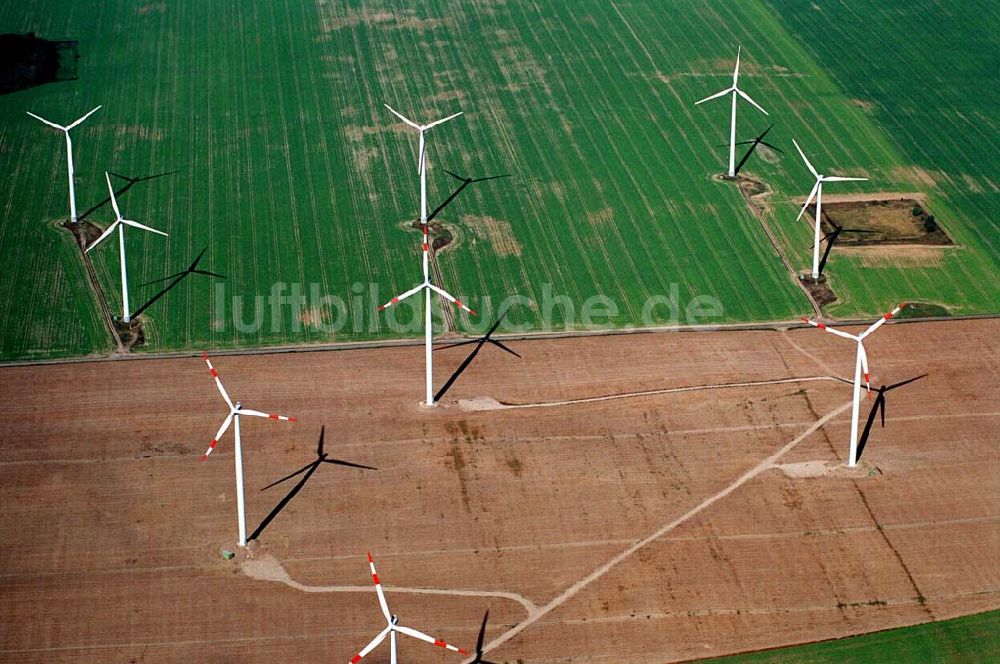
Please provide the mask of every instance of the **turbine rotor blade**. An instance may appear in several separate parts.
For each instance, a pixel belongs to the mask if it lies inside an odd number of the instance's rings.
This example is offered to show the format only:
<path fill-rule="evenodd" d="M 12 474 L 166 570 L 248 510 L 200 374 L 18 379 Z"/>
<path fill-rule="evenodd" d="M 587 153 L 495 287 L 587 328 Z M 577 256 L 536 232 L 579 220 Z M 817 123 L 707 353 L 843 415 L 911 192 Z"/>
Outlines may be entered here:
<path fill-rule="evenodd" d="M 201 458 L 203 462 L 214 450 L 219 441 L 231 424 L 234 417 L 234 412 L 231 411 L 227 416 L 218 431 L 216 435 L 212 440 L 209 447 Z"/>
<path fill-rule="evenodd" d="M 880 319 L 873 324 L 864 332 L 860 335 L 860 339 L 864 339 L 884 324 L 898 313 L 905 305 L 905 303 L 901 303 L 891 311 L 882 316 Z"/>
<path fill-rule="evenodd" d="M 391 630 L 391 626 L 387 626 L 370 642 L 350 660 L 350 664 L 356 664 L 378 646 L 382 643 Z"/>
<path fill-rule="evenodd" d="M 120 222 L 119 220 L 116 220 L 93 242 L 86 248 L 85 253 L 89 253 L 90 250 L 97 246 L 113 232 L 118 226 Z"/>
<path fill-rule="evenodd" d="M 738 45 L 738 52 L 736 62 L 734 69 L 733 78 L 733 88 L 735 89 L 737 85 L 739 73 L 740 58 L 741 54 L 741 45 Z"/>
<path fill-rule="evenodd" d="M 222 384 L 217 371 L 212 364 L 206 351 L 202 356 L 206 363 L 216 383 L 218 389 L 228 406 L 232 410 L 234 406 L 232 401 Z"/>
<path fill-rule="evenodd" d="M 868 392 L 871 393 L 870 377 L 870 373 L 867 354 L 862 342 L 859 338 L 858 343 L 858 350 L 861 359 L 863 376 L 865 381 Z"/>
<path fill-rule="evenodd" d="M 83 122 L 94 113 L 103 106 L 99 105 L 66 127 L 67 131 L 77 126 Z"/>
<path fill-rule="evenodd" d="M 834 328 L 829 327 L 824 323 L 812 320 L 806 318 L 802 318 L 803 321 L 811 325 L 834 335 L 855 341 L 859 341 L 858 337 Z"/>
<path fill-rule="evenodd" d="M 378 598 L 378 601 L 383 614 L 388 623 L 392 624 L 392 617 L 389 611 L 386 599 L 381 584 L 380 580 L 377 574 L 375 566 L 371 553 L 369 551 L 368 556 L 368 560 L 371 574 Z"/>
<path fill-rule="evenodd" d="M 420 291 L 428 285 L 425 284 L 421 284 L 400 295 L 393 298 L 385 304 L 378 307 L 378 310 L 381 311 L 402 301 Z"/>
<path fill-rule="evenodd" d="M 238 411 L 242 415 L 247 415 L 281 421 L 297 421 L 296 417 L 283 416 L 283 415 L 267 413 L 251 409 L 242 408 Z"/>
<path fill-rule="evenodd" d="M 25 111 L 28 115 L 44 123 L 45 124 L 62 131 L 67 131 L 67 128 L 45 119 L 33 113 Z"/>
<path fill-rule="evenodd" d="M 412 628 L 397 625 L 395 630 L 401 633 L 446 649 L 452 651 L 462 654 L 469 654 L 463 649 L 459 648 L 444 641 L 430 636 L 424 633 Z"/>
<path fill-rule="evenodd" d="M 404 116 L 386 104 L 383 104 L 387 109 L 395 115 L 401 120 L 408 125 L 419 130 L 421 129 L 420 125 L 419 125 L 408 119 Z"/>
<path fill-rule="evenodd" d="M 742 97 L 760 111 L 766 115 L 769 115 L 767 111 L 765 110 L 747 94 L 738 88 L 734 88 L 735 92 Z"/>
<path fill-rule="evenodd" d="M 820 176 L 806 156 L 803 151 L 793 137 L 792 141 L 800 155 L 803 160 L 807 166 L 810 172 L 819 180 Z"/>
<path fill-rule="evenodd" d="M 796 221 L 800 220 L 806 211 L 808 207 L 815 197 L 821 183 L 821 181 L 817 180 L 809 195 L 804 203 L 800 212 L 796 218 Z"/>
<path fill-rule="evenodd" d="M 474 315 L 477 313 L 476 312 L 459 300 L 442 289 L 433 284 L 428 284 L 429 288 L 441 296 L 449 301 L 457 307 L 466 311 Z"/>
<path fill-rule="evenodd" d="M 105 175 L 113 209 L 118 220 L 122 220 L 122 215 L 118 206 L 115 193 L 110 181 L 110 177 L 107 171 L 106 171 Z"/>
<path fill-rule="evenodd" d="M 122 218 L 121 222 L 127 225 L 146 231 L 158 234 L 162 236 L 168 236 L 168 233 L 146 226 L 140 223 L 133 220 Z"/>
<path fill-rule="evenodd" d="M 734 88 L 730 87 L 707 97 L 696 102 L 695 105 L 699 105 L 708 101 L 721 97 L 734 91 Z"/>
<path fill-rule="evenodd" d="M 445 118 L 435 121 L 424 126 L 423 129 L 429 129 L 435 126 L 442 124 L 459 116 L 464 112 L 460 111 Z"/>
<path fill-rule="evenodd" d="M 825 176 L 822 180 L 829 182 L 835 182 L 858 181 L 868 181 L 868 178 L 860 177 L 829 176 Z"/>
<path fill-rule="evenodd" d="M 423 128 L 421 129 L 419 138 L 418 159 L 418 175 L 425 174 L 425 165 L 426 145 Z"/>

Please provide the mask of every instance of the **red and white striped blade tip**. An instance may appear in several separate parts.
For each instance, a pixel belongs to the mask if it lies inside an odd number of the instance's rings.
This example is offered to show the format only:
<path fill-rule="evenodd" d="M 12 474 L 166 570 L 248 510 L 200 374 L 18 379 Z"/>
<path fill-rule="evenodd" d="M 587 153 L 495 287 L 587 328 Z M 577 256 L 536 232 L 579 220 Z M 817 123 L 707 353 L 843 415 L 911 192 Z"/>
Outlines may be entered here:
<path fill-rule="evenodd" d="M 465 649 L 449 644 L 441 639 L 436 639 L 433 645 L 440 647 L 458 652 L 459 653 L 465 655 L 469 654 Z"/>
<path fill-rule="evenodd" d="M 213 439 L 211 442 L 209 447 L 206 452 L 201 456 L 201 461 L 207 460 L 206 459 L 214 450 L 218 443 L 218 439 Z"/>

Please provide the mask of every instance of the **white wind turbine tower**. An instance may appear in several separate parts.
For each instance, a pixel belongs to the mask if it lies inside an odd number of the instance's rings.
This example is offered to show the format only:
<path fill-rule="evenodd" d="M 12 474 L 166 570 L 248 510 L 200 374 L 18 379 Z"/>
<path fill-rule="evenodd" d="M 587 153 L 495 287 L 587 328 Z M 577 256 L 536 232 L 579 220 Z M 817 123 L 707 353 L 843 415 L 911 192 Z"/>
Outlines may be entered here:
<path fill-rule="evenodd" d="M 433 379 L 431 294 L 432 291 L 459 307 L 475 315 L 475 311 L 439 287 L 431 283 L 429 263 L 429 246 L 426 191 L 426 146 L 424 132 L 434 126 L 441 124 L 462 114 L 460 112 L 443 119 L 424 125 L 414 123 L 386 105 L 389 110 L 407 124 L 419 130 L 420 134 L 418 162 L 418 171 L 420 178 L 421 200 L 421 224 L 423 236 L 422 253 L 423 283 L 392 299 L 387 303 L 379 307 L 379 312 L 421 291 L 425 291 L 425 379 L 426 395 L 425 404 L 429 406 L 434 405 Z"/>
<path fill-rule="evenodd" d="M 812 270 L 812 281 L 818 281 L 819 277 L 820 247 L 822 196 L 822 190 L 824 182 L 863 181 L 867 181 L 867 178 L 857 177 L 827 176 L 819 174 L 807 158 L 797 142 L 793 138 L 793 143 L 809 170 L 817 179 L 796 220 L 800 219 L 814 198 L 814 196 L 816 200 L 813 265 Z"/>
<path fill-rule="evenodd" d="M 218 389 L 230 411 L 209 447 L 201 459 L 203 461 L 210 455 L 230 425 L 234 425 L 235 445 L 234 451 L 237 497 L 238 524 L 239 530 L 239 546 L 245 547 L 247 542 L 246 537 L 246 529 L 244 495 L 244 487 L 240 422 L 240 415 L 248 415 L 283 421 L 296 421 L 296 418 L 262 412 L 244 408 L 240 401 L 233 402 L 224 388 L 206 352 L 203 357 L 217 385 Z"/>
<path fill-rule="evenodd" d="M 854 335 L 832 328 L 820 322 L 805 318 L 801 319 L 813 326 L 840 337 L 857 342 L 856 363 L 854 381 L 849 463 L 851 467 L 857 465 L 857 455 L 861 381 L 863 376 L 870 396 L 870 376 L 867 355 L 863 343 L 866 338 L 895 315 L 904 307 L 906 303 L 900 303 L 897 307 L 883 316 L 866 330 L 859 335 Z"/>
<path fill-rule="evenodd" d="M 380 607 L 388 625 L 380 632 L 358 653 L 350 660 L 350 664 L 356 664 L 385 640 L 388 635 L 390 639 L 390 664 L 396 664 L 397 660 L 396 641 L 396 632 L 403 634 L 461 654 L 468 655 L 467 651 L 430 636 L 417 630 L 407 627 L 398 624 L 398 617 L 390 613 L 370 551 L 368 557 L 370 570 L 377 594 Z"/>
<path fill-rule="evenodd" d="M 66 126 L 59 125 L 30 112 L 27 112 L 28 115 L 46 124 L 63 132 L 65 137 L 67 152 L 67 158 L 71 223 L 75 224 L 78 220 L 76 206 L 74 180 L 74 167 L 72 145 L 72 141 L 70 135 L 70 130 L 84 122 L 87 118 L 102 107 L 99 105 L 77 120 Z"/>
<path fill-rule="evenodd" d="M 729 163 L 727 175 L 730 178 L 736 178 L 735 162 L 736 128 L 737 96 L 741 96 L 761 112 L 768 116 L 768 113 L 748 95 L 738 87 L 739 70 L 741 47 L 738 47 L 738 52 L 733 77 L 732 86 L 699 101 L 694 105 L 699 105 L 705 102 L 730 94 L 732 95 L 731 108 L 731 131 L 730 142 Z"/>
<path fill-rule="evenodd" d="M 117 219 L 92 243 L 86 249 L 85 254 L 98 245 L 117 228 L 119 232 L 119 245 L 123 311 L 122 321 L 127 324 L 130 320 L 127 278 L 124 226 L 128 225 L 139 229 L 167 236 L 167 233 L 149 227 L 132 220 L 125 219 L 119 209 L 116 198 L 108 173 L 106 171 L 106 178 L 112 205 Z"/>

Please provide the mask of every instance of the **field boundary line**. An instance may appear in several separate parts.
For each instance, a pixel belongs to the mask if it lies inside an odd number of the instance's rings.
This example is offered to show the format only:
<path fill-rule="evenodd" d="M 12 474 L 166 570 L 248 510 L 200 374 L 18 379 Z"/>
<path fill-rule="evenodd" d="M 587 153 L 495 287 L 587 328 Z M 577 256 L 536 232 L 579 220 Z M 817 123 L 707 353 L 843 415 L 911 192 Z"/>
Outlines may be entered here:
<path fill-rule="evenodd" d="M 57 358 L 0 361 L 0 368 L 121 361 L 200 358 L 205 349 L 217 356 L 260 355 L 305 352 L 325 352 L 423 346 L 423 338 L 412 337 L 398 339 L 297 344 L 236 348 L 195 349 L 157 352 L 130 352 Z M 635 334 L 707 332 L 784 331 L 795 329 L 807 329 L 812 326 L 797 320 L 783 319 L 770 321 L 725 323 L 714 325 L 665 325 L 655 326 L 566 330 L 562 331 L 532 331 L 516 333 L 495 334 L 493 338 L 505 341 L 521 341 L 620 336 Z M 929 317 L 895 318 L 890 324 L 943 323 L 1000 319 L 1000 313 L 986 313 L 933 318 Z M 825 321 L 844 326 L 870 325 L 873 317 L 862 319 L 839 319 L 824 316 Z M 475 339 L 479 337 L 461 334 L 438 337 L 436 343 Z"/>
<path fill-rule="evenodd" d="M 851 407 L 852 402 L 848 401 L 830 411 L 785 445 L 742 475 L 729 485 L 646 537 L 637 541 L 631 546 L 569 587 L 542 607 L 535 613 L 494 639 L 484 646 L 483 652 L 489 652 L 508 641 L 543 617 L 574 597 L 582 590 L 605 575 L 634 554 L 732 493 L 758 475 L 771 469 L 775 462 L 832 419 Z"/>

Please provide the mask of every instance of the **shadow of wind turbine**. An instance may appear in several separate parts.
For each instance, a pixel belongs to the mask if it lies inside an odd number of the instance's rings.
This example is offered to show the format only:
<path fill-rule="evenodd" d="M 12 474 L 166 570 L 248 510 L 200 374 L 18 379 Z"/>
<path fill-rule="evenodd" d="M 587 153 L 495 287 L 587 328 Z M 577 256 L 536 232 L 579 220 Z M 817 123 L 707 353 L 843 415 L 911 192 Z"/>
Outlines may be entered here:
<path fill-rule="evenodd" d="M 885 414 L 886 392 L 899 388 L 926 377 L 928 374 L 926 373 L 888 386 L 884 385 L 878 388 L 876 397 L 862 433 L 858 445 L 857 458 L 860 459 L 870 436 L 876 416 L 881 413 L 881 426 L 885 428 Z"/>
<path fill-rule="evenodd" d="M 166 277 L 146 282 L 139 286 L 142 287 L 170 280 L 172 280 L 170 284 L 163 288 L 134 312 L 132 316 L 137 316 L 140 314 L 178 285 L 184 279 L 191 274 L 198 274 L 226 280 L 225 276 L 212 272 L 198 269 L 197 266 L 207 250 L 207 246 L 199 254 L 196 258 L 186 269 Z"/>
<path fill-rule="evenodd" d="M 821 258 L 819 265 L 819 274 L 822 275 L 833 247 L 842 232 L 846 232 L 862 234 L 875 234 L 876 231 L 861 229 L 851 229 L 839 226 L 827 214 L 824 210 L 823 215 L 823 220 L 835 230 L 828 233 L 821 239 L 821 243 L 826 241 L 827 245 Z"/>
<path fill-rule="evenodd" d="M 474 659 L 472 660 L 470 664 L 497 664 L 483 658 L 483 647 L 486 627 L 490 611 L 486 610 L 478 635 Z"/>
<path fill-rule="evenodd" d="M 762 133 L 754 139 L 737 142 L 735 145 L 749 145 L 751 146 L 741 159 L 735 168 L 734 175 L 738 174 L 744 165 L 759 145 L 764 145 L 783 155 L 783 151 L 772 144 L 763 140 L 769 132 L 775 126 L 772 124 Z M 716 146 L 719 147 L 728 147 L 728 144 Z"/>
<path fill-rule="evenodd" d="M 367 470 L 377 470 L 377 468 L 361 464 L 330 458 L 324 449 L 325 425 L 321 429 L 315 459 L 301 468 L 271 483 L 260 490 L 264 491 L 304 473 L 302 477 L 297 483 L 277 504 L 248 538 L 248 540 L 256 540 L 275 518 L 301 490 L 320 466 L 325 463 Z"/>
<path fill-rule="evenodd" d="M 491 180 L 513 177 L 511 174 L 506 174 L 474 178 L 468 178 L 460 176 L 447 169 L 442 169 L 450 176 L 462 183 L 452 192 L 445 201 L 435 208 L 428 217 L 428 221 L 432 220 L 446 208 L 468 185 Z"/>
<path fill-rule="evenodd" d="M 108 171 L 111 175 L 126 182 L 127 183 L 115 191 L 115 195 L 119 197 L 130 189 L 136 184 L 163 177 L 180 173 L 180 168 L 172 171 L 134 178 Z M 98 210 L 108 205 L 111 201 L 110 195 L 79 215 L 78 219 L 81 221 Z"/>
<path fill-rule="evenodd" d="M 474 348 L 461 364 L 445 383 L 435 396 L 435 400 L 440 400 L 472 362 L 486 343 L 492 344 L 521 360 L 521 355 L 511 349 L 502 342 L 492 338 L 492 335 L 497 329 L 507 315 L 506 311 L 497 318 L 497 319 L 484 336 L 442 346 L 434 349 L 434 352 L 467 345 L 475 344 Z"/>

